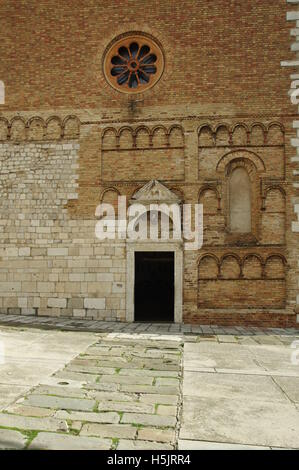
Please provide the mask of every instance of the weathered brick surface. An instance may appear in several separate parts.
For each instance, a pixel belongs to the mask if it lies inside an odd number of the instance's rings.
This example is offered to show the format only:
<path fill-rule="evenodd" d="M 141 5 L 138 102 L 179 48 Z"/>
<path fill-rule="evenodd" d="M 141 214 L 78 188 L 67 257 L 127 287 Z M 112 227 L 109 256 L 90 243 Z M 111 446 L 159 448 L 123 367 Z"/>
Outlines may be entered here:
<path fill-rule="evenodd" d="M 6 106 L 7 110 L 77 108 L 107 108 L 106 117 L 113 117 L 113 107 L 125 106 L 124 112 L 128 112 L 128 97 L 110 90 L 101 74 L 101 61 L 104 50 L 117 35 L 129 31 L 145 31 L 157 38 L 165 51 L 167 67 L 160 82 L 143 96 L 143 106 L 166 106 L 198 102 L 204 107 L 216 103 L 227 109 L 236 112 L 250 111 L 257 113 L 289 112 L 290 108 L 283 91 L 288 89 L 289 83 L 288 76 L 279 66 L 280 61 L 295 58 L 289 51 L 289 32 L 286 20 L 287 5 L 285 0 L 251 0 L 247 2 L 216 0 L 212 2 L 185 0 L 175 5 L 171 2 L 150 0 L 145 3 L 135 0 L 120 7 L 119 2 L 89 0 L 83 3 L 78 0 L 62 2 L 56 0 L 21 1 L 1 2 L 1 34 L 4 38 L 1 48 L 0 76 L 6 85 Z M 7 73 L 15 69 L 17 60 L 18 73 Z M 15 46 L 11 55 L 11 44 Z M 10 25 L 19 25 L 15 29 Z"/>

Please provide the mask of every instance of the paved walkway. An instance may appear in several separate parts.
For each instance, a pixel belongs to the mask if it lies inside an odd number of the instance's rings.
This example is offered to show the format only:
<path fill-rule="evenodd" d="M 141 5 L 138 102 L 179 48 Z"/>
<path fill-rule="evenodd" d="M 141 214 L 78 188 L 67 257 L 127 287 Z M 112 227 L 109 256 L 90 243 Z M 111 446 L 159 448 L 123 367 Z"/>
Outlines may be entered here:
<path fill-rule="evenodd" d="M 217 335 L 219 334 L 240 336 L 241 335 L 281 335 L 288 335 L 299 334 L 299 329 L 291 328 L 268 328 L 231 326 L 227 327 L 214 325 L 196 325 L 168 323 L 132 323 L 74 319 L 75 318 L 44 317 L 0 314 L 0 325 L 22 325 L 32 327 L 47 329 L 57 329 L 65 331 L 89 331 L 102 333 L 113 332 L 146 333 L 181 334 L 187 335 L 191 333 L 196 335 L 209 334 Z"/>
<path fill-rule="evenodd" d="M 242 337 L 237 341 L 234 337 L 218 337 L 218 341 L 201 341 L 197 343 L 185 343 L 184 352 L 183 415 L 180 430 L 179 449 L 248 449 L 299 448 L 299 365 L 292 364 L 291 357 L 293 350 L 290 346 L 299 337 L 277 336 Z"/>
<path fill-rule="evenodd" d="M 45 330 L 31 329 L 20 327 L 16 328 L 12 328 L 0 326 L 0 410 L 17 399 L 20 396 L 28 391 L 42 380 L 48 377 L 61 368 L 68 362 L 79 354 L 88 346 L 96 341 L 97 335 L 93 333 L 82 333 L 75 335 L 73 333 L 54 330 L 49 331 Z M 1 356 L 2 349 L 4 354 L 3 359 Z"/>
<path fill-rule="evenodd" d="M 151 335 L 133 334 L 110 334 L 85 337 L 80 339 L 82 333 L 64 333 L 80 340 L 82 352 L 70 361 L 65 357 L 66 365 L 51 375 L 42 375 L 36 386 L 18 400 L 11 399 L 11 405 L 5 406 L 0 415 L 0 448 L 57 449 L 163 449 L 170 450 L 176 447 L 178 438 L 181 397 L 182 367 L 182 354 L 183 344 L 181 338 L 175 335 L 157 338 Z M 17 380 L 26 379 L 15 370 L 9 355 L 3 369 L 10 370 Z M 1 327 L 0 339 L 5 334 L 14 336 L 18 334 L 17 328 Z M 33 330 L 24 330 L 19 333 L 24 343 Z M 0 381 L 4 380 L 5 373 L 0 365 Z M 57 340 L 64 341 L 61 332 L 57 332 Z M 93 343 L 86 349 L 81 342 Z"/>
<path fill-rule="evenodd" d="M 299 338 L 298 330 L 227 328 L 183 325 L 129 324 L 108 324 L 104 322 L 88 322 L 83 332 L 59 331 L 63 329 L 76 328 L 77 322 L 73 320 L 42 319 L 50 330 L 31 328 L 33 319 L 25 316 L 26 325 L 20 317 L 11 316 L 5 319 L 7 324 L 0 326 L 0 340 L 4 343 L 5 361 L 0 367 L 0 448 L 21 449 L 145 449 L 264 448 L 299 448 L 299 365 L 291 362 L 291 356 L 297 350 L 290 348 Z"/>

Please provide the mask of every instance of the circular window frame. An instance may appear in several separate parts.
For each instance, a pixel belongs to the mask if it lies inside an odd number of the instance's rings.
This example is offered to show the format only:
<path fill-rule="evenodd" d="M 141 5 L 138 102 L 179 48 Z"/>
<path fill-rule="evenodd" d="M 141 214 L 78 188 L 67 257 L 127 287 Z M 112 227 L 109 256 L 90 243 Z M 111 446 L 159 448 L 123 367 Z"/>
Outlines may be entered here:
<path fill-rule="evenodd" d="M 140 94 L 150 89 L 155 85 L 156 85 L 163 75 L 165 63 L 164 54 L 160 45 L 155 39 L 146 34 L 134 32 L 135 33 L 129 33 L 115 39 L 107 48 L 104 55 L 102 64 L 104 77 L 109 85 L 120 93 L 131 94 Z M 148 46 L 150 50 L 147 55 L 153 54 L 157 57 L 153 64 L 156 68 L 156 72 L 149 75 L 149 83 L 142 83 L 138 82 L 137 88 L 130 88 L 128 84 L 129 82 L 129 78 L 124 84 L 120 85 L 117 82 L 117 76 L 112 76 L 111 71 L 115 65 L 111 62 L 113 57 L 119 55 L 119 49 L 124 46 L 129 50 L 130 45 L 135 42 L 139 45 L 139 52 L 142 46 Z M 135 58 L 128 60 L 125 66 L 131 72 L 135 70 L 129 69 L 129 62 L 139 62 Z"/>

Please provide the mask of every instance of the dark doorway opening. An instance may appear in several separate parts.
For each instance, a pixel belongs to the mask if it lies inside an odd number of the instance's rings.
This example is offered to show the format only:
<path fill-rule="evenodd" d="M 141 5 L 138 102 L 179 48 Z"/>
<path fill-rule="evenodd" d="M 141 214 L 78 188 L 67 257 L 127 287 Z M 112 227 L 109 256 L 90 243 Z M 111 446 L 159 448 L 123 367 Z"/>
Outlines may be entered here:
<path fill-rule="evenodd" d="M 135 321 L 145 321 L 170 322 L 174 321 L 174 252 L 135 252 L 135 287 L 134 291 L 135 311 Z"/>

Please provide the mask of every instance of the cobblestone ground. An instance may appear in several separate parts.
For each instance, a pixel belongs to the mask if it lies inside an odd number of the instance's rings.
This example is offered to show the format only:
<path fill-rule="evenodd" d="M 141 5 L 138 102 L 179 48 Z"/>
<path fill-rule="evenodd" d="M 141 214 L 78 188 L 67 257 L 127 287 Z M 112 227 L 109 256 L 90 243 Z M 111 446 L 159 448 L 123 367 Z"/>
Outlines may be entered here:
<path fill-rule="evenodd" d="M 176 447 L 181 399 L 182 343 L 181 338 L 172 336 L 170 340 L 162 337 L 158 339 L 139 336 L 135 338 L 130 335 L 112 335 L 102 338 L 73 360 L 63 369 L 30 391 L 24 398 L 9 406 L 0 415 L 0 441 L 3 448 L 52 449 L 172 449 Z"/>

